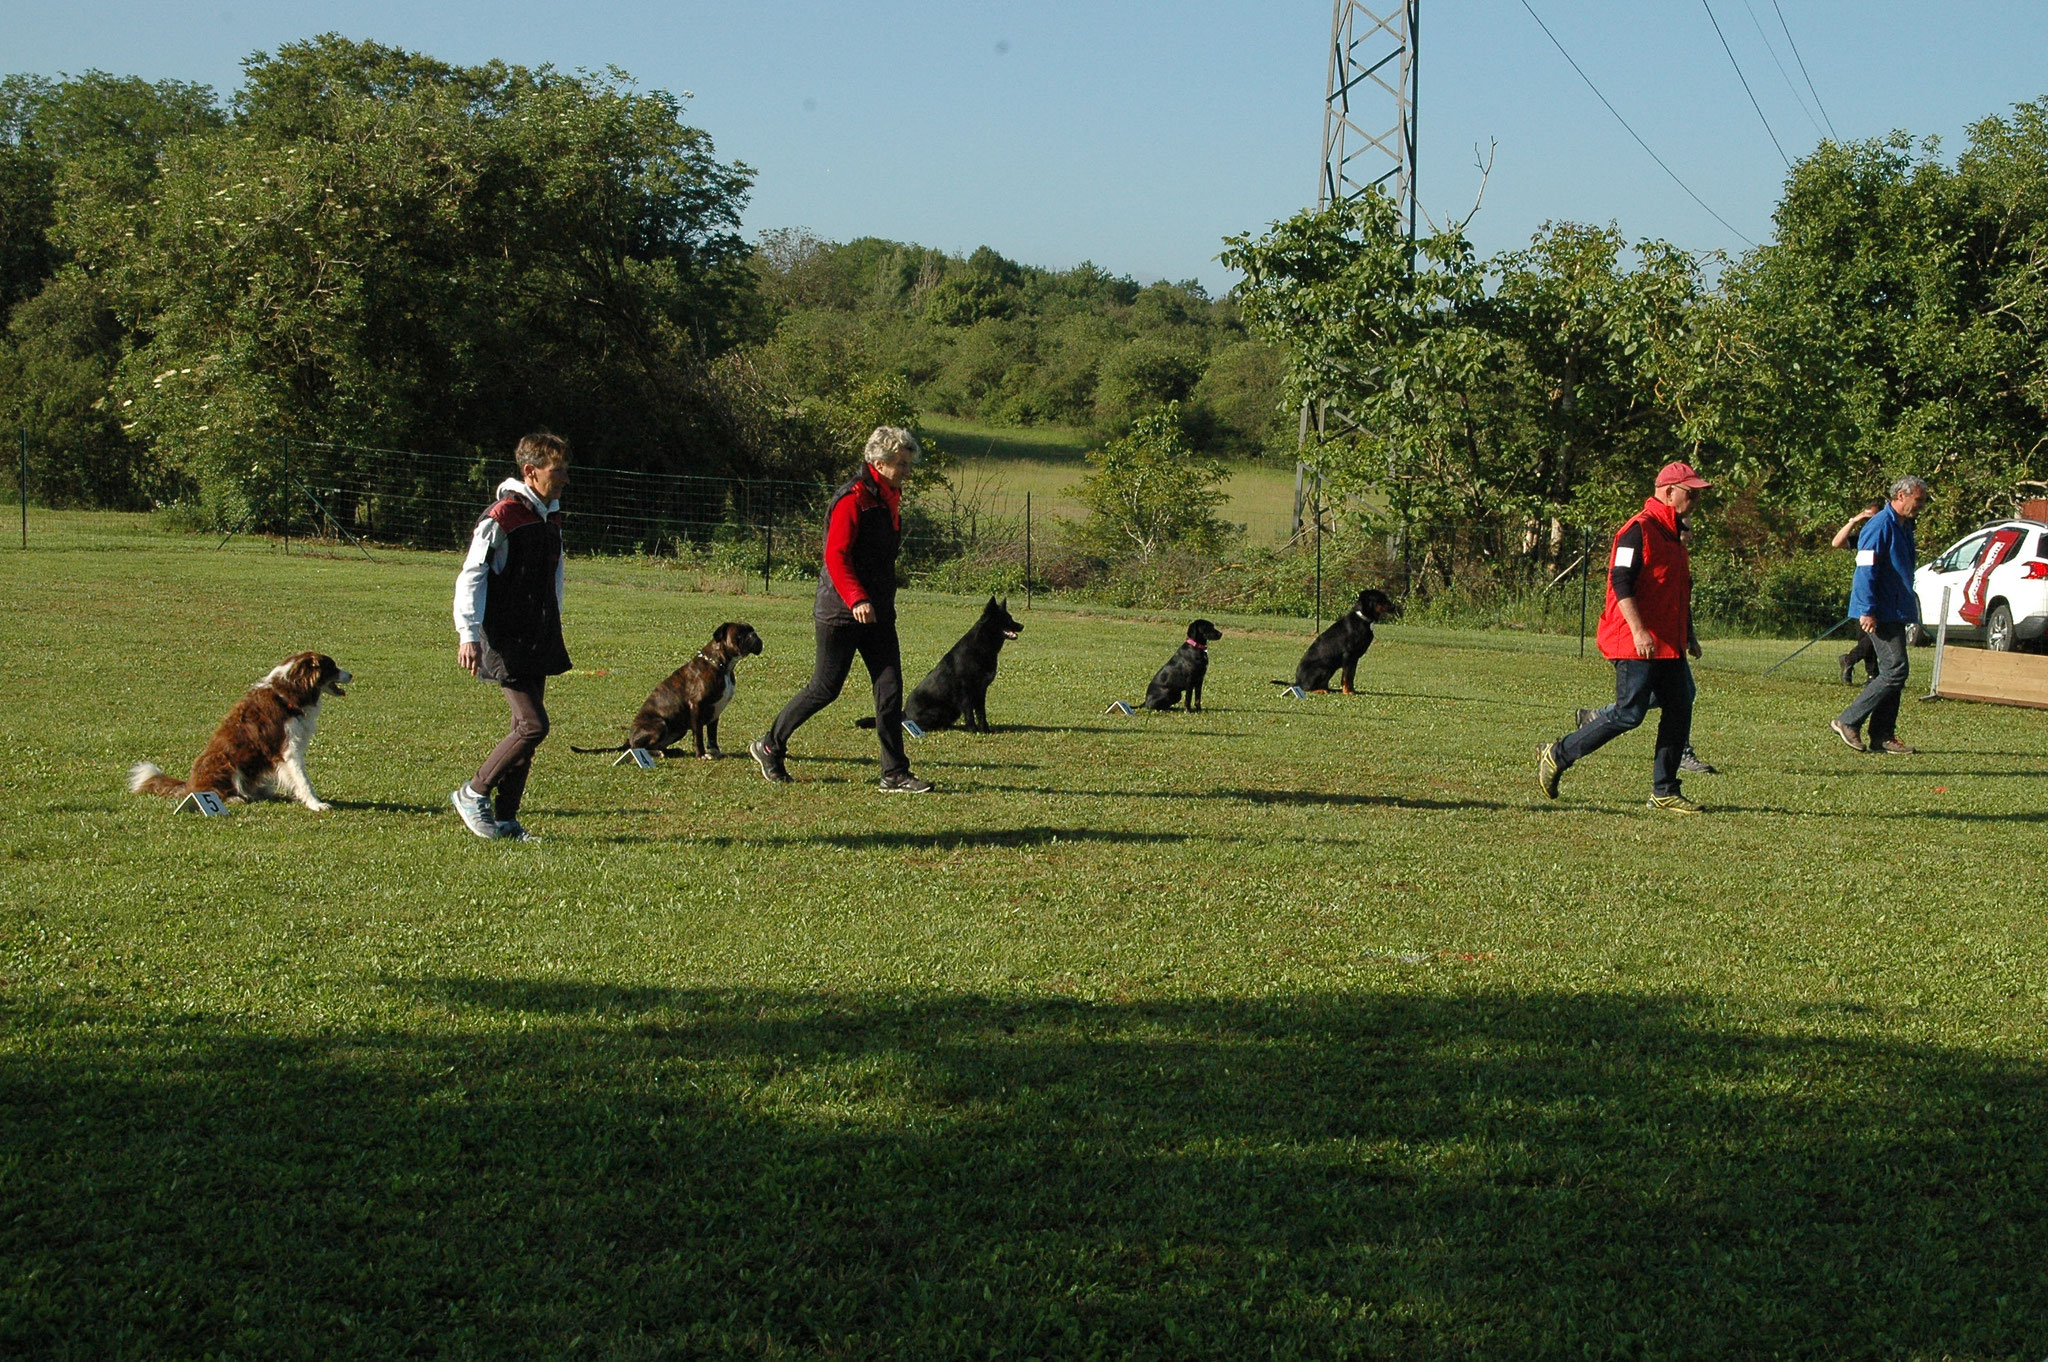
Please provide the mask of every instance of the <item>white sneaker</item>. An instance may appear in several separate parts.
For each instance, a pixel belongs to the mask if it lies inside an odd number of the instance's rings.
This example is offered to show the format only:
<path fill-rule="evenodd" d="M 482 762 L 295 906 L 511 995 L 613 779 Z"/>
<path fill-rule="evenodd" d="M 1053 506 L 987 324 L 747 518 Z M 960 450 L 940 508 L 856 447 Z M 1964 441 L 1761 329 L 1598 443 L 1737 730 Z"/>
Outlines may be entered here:
<path fill-rule="evenodd" d="M 504 835 L 495 817 L 490 800 L 487 796 L 476 793 L 465 783 L 451 793 L 450 800 L 467 828 L 479 838 L 496 839 Z"/>

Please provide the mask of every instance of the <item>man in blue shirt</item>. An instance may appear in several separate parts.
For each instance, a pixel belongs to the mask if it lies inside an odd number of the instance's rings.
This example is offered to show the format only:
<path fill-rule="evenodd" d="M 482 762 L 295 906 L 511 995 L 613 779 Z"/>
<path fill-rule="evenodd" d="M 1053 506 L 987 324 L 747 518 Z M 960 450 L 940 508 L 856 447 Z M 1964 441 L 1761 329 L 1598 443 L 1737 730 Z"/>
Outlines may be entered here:
<path fill-rule="evenodd" d="M 1926 482 L 1910 475 L 1893 483 L 1887 505 L 1871 517 L 1860 532 L 1849 610 L 1870 642 L 1878 662 L 1878 670 L 1830 727 L 1853 750 L 1908 756 L 1917 750 L 1896 739 L 1895 727 L 1908 671 L 1906 636 L 1908 626 L 1918 620 L 1918 604 L 1912 583 L 1916 567 L 1914 521 L 1931 495 Z M 1860 731 L 1868 719 L 1868 744 Z"/>

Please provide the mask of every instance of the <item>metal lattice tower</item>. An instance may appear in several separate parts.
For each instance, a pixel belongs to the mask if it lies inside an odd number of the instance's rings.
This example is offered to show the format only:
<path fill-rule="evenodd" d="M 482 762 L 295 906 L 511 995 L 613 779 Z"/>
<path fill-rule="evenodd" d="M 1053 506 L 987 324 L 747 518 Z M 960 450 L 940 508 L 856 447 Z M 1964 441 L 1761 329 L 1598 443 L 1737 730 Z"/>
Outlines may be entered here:
<path fill-rule="evenodd" d="M 1384 0 L 1377 6 L 1354 0 L 1335 0 L 1330 44 L 1321 169 L 1318 184 L 1317 208 L 1352 199 L 1376 187 L 1386 192 L 1404 212 L 1410 237 L 1415 230 L 1416 112 L 1416 39 L 1420 0 Z"/>
<path fill-rule="evenodd" d="M 1322 158 L 1317 191 L 1318 211 L 1377 189 L 1390 195 L 1404 219 L 1409 240 L 1415 237 L 1417 41 L 1420 0 L 1381 0 L 1375 5 L 1356 0 L 1334 0 L 1324 112 Z M 1317 443 L 1351 426 L 1342 414 L 1317 401 L 1303 407 L 1299 442 L 1306 447 L 1313 433 Z M 1314 501 L 1320 525 L 1320 477 L 1316 470 L 1298 461 L 1294 521 L 1299 534 L 1305 509 Z"/>

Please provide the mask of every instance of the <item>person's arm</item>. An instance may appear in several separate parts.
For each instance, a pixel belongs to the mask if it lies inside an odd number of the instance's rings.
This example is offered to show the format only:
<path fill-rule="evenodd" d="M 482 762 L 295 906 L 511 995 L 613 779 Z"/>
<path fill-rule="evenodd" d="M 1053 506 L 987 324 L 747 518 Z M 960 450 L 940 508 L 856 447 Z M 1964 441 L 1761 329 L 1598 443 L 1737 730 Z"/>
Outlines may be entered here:
<path fill-rule="evenodd" d="M 1876 574 L 1890 553 L 1890 537 L 1887 525 L 1880 522 L 1865 527 L 1857 542 L 1856 561 L 1848 609 L 1850 617 L 1857 619 L 1860 628 L 1867 633 L 1874 631 L 1876 624 L 1874 613 Z"/>
<path fill-rule="evenodd" d="M 471 544 L 457 578 L 454 596 L 453 617 L 458 639 L 458 665 L 474 676 L 480 663 L 480 643 L 490 573 L 502 555 L 502 532 L 496 520 L 486 515 L 479 522 L 473 534 Z"/>
<path fill-rule="evenodd" d="M 854 570 L 851 556 L 857 532 L 859 513 L 859 493 L 849 493 L 837 502 L 828 521 L 823 556 L 825 570 L 835 590 L 847 605 L 857 623 L 873 623 L 876 612 Z"/>
<path fill-rule="evenodd" d="M 1842 525 L 1833 536 L 1831 546 L 1836 549 L 1846 549 L 1854 543 L 1861 528 L 1881 507 L 1873 506 L 1866 509 Z"/>
<path fill-rule="evenodd" d="M 1630 629 L 1637 658 L 1648 659 L 1655 655 L 1656 641 L 1645 625 L 1633 598 L 1642 564 L 1644 548 L 1644 529 L 1639 519 L 1628 526 L 1616 542 L 1610 568 L 1610 585 L 1615 595 L 1618 610 Z"/>

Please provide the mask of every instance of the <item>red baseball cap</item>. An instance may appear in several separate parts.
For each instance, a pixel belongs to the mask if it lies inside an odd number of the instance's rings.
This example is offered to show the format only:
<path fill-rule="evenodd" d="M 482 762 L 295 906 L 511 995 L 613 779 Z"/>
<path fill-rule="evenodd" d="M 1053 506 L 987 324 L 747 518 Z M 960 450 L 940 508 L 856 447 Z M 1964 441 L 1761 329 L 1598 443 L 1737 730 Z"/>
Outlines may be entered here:
<path fill-rule="evenodd" d="M 1695 489 L 1708 489 L 1714 485 L 1701 477 L 1690 464 L 1680 461 L 1674 461 L 1663 466 L 1656 476 L 1655 487 L 1661 487 L 1677 485 Z"/>

